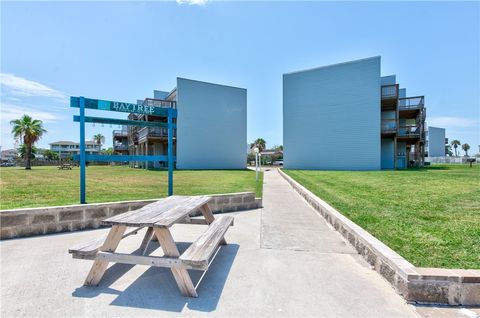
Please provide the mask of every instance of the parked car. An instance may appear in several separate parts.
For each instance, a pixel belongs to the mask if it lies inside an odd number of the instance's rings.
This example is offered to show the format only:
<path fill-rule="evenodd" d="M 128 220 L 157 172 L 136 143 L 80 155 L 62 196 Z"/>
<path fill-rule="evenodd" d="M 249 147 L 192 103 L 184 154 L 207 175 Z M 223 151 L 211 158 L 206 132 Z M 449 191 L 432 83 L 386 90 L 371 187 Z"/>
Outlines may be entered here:
<path fill-rule="evenodd" d="M 283 160 L 277 160 L 273 162 L 273 165 L 276 165 L 283 166 Z"/>
<path fill-rule="evenodd" d="M 2 162 L 0 165 L 2 167 L 12 167 L 16 166 L 14 162 Z"/>

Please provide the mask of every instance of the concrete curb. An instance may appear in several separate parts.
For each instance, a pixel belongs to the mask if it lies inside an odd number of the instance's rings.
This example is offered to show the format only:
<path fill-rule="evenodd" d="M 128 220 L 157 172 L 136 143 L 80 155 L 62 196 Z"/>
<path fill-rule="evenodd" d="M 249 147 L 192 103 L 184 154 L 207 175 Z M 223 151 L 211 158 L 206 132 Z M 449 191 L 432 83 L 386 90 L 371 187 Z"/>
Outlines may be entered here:
<path fill-rule="evenodd" d="M 103 219 L 132 210 L 138 209 L 150 203 L 157 201 L 159 199 L 151 199 L 149 200 L 141 200 L 75 205 L 5 210 L 0 210 L 0 239 L 7 239 L 62 232 L 99 228 Z M 238 193 L 219 194 L 211 195 L 214 199 L 208 204 L 214 213 L 219 213 L 239 211 L 260 208 L 262 205 L 262 198 L 255 198 L 254 192 L 242 192 Z M 200 211 L 196 211 L 193 215 L 199 215 Z"/>
<path fill-rule="evenodd" d="M 331 206 L 279 169 L 278 170 L 281 176 L 319 213 L 338 231 L 350 242 L 364 259 L 393 286 L 395 290 L 407 300 L 412 302 L 456 305 L 480 305 L 480 270 L 429 268 L 417 268 L 365 230 L 347 218 Z"/>

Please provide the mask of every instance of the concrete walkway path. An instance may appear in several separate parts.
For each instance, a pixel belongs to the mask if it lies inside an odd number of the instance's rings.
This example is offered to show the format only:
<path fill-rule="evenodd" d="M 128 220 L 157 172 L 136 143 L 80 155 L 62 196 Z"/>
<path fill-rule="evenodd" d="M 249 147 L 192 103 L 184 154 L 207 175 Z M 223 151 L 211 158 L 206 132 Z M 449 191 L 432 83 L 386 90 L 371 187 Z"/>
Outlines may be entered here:
<path fill-rule="evenodd" d="M 315 306 L 321 316 L 325 316 L 400 317 L 413 317 L 417 316 L 416 312 L 394 291 L 392 287 L 375 272 L 368 265 L 354 249 L 351 245 L 346 242 L 341 235 L 328 225 L 324 219 L 312 208 L 293 189 L 281 176 L 276 169 L 265 169 L 264 176 L 263 205 L 261 220 L 261 248 L 277 250 L 284 250 L 292 260 L 292 267 L 285 277 L 289 282 L 290 286 L 303 285 L 310 286 L 310 290 L 304 290 L 305 302 L 314 299 Z M 312 272 L 308 274 L 299 268 L 309 266 Z"/>

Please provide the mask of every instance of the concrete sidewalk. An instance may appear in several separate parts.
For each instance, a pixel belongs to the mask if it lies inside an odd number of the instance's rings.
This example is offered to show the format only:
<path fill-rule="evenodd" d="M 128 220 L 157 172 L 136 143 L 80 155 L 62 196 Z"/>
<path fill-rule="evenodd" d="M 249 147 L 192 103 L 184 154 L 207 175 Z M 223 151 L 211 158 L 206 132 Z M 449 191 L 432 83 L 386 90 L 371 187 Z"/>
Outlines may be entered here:
<path fill-rule="evenodd" d="M 75 260 L 66 252 L 70 246 L 106 233 L 105 229 L 0 241 L 1 265 L 1 317 L 36 316 L 182 316 L 263 317 L 295 316 L 300 317 L 417 317 L 415 310 L 396 294 L 389 284 L 368 266 L 341 237 L 325 223 L 281 177 L 276 170 L 265 171 L 264 208 L 235 213 L 235 226 L 228 230 L 226 237 L 229 244 L 221 249 L 198 288 L 199 298 L 186 298 L 181 296 L 169 269 L 116 264 L 110 267 L 98 287 L 84 287 L 83 283 L 92 261 Z M 183 251 L 206 227 L 201 225 L 174 225 L 172 233 Z M 138 248 L 143 235 L 141 231 L 121 242 L 118 252 L 130 252 Z M 157 243 L 151 248 L 153 255 L 162 255 Z M 195 281 L 199 280 L 201 272 L 195 272 Z"/>

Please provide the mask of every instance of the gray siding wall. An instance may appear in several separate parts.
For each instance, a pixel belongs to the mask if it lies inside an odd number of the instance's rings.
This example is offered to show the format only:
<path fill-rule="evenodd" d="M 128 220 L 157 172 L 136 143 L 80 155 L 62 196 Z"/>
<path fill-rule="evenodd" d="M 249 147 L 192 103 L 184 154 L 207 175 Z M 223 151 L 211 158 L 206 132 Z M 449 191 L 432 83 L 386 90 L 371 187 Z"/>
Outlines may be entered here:
<path fill-rule="evenodd" d="M 177 126 L 177 169 L 246 169 L 246 159 L 245 146 L 247 142 L 247 89 L 236 88 L 180 78 L 177 78 L 177 107 L 178 111 Z"/>
<path fill-rule="evenodd" d="M 165 91 L 154 90 L 154 98 L 157 99 L 166 99 L 169 93 Z"/>
<path fill-rule="evenodd" d="M 396 75 L 388 75 L 390 76 L 385 76 L 381 77 L 381 85 L 392 85 L 396 84 Z"/>
<path fill-rule="evenodd" d="M 286 74 L 283 77 L 283 113 L 284 135 L 284 167 L 288 169 L 364 170 L 379 170 L 381 166 L 380 123 L 380 56 L 366 59 L 328 66 L 310 70 Z"/>
<path fill-rule="evenodd" d="M 445 130 L 444 128 L 440 128 L 428 126 L 428 156 L 431 157 L 438 157 L 445 156 Z"/>

